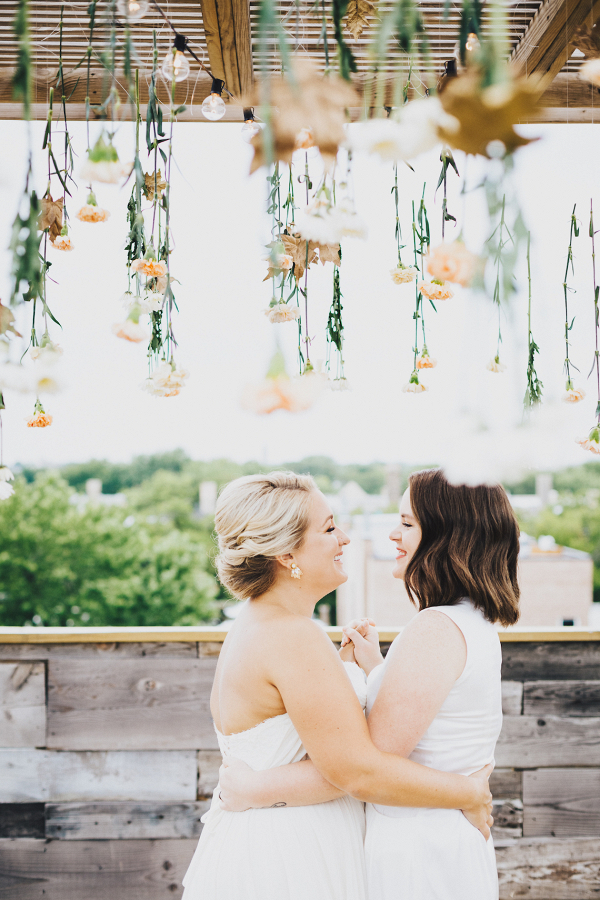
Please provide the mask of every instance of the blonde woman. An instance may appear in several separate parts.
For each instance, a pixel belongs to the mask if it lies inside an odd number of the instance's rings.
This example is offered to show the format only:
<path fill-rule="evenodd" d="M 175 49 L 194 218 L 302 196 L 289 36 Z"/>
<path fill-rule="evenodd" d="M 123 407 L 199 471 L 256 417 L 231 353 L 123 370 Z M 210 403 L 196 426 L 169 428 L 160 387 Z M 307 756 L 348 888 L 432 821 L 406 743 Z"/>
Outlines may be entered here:
<path fill-rule="evenodd" d="M 362 709 L 367 701 L 363 675 L 354 663 L 343 664 L 324 630 L 311 618 L 317 601 L 346 580 L 342 552 L 349 538 L 336 526 L 329 506 L 310 477 L 280 472 L 238 479 L 226 487 L 218 501 L 215 523 L 219 543 L 218 568 L 220 579 L 233 595 L 246 602 L 223 644 L 211 696 L 211 707 L 221 751 L 255 770 L 287 772 L 308 753 L 313 771 L 331 794 L 309 805 L 289 805 L 285 797 L 275 797 L 269 808 L 232 812 L 222 809 L 218 785 L 195 855 L 184 880 L 184 900 L 365 900 L 364 829 L 364 801 L 392 806 L 462 809 L 486 837 L 489 833 L 491 798 L 487 782 L 491 765 L 471 777 L 434 771 L 373 746 Z"/>
<path fill-rule="evenodd" d="M 449 484 L 441 470 L 426 470 L 412 475 L 400 508 L 400 523 L 390 536 L 397 549 L 393 576 L 403 580 L 409 594 L 421 610 L 395 641 L 383 663 L 375 630 L 365 619 L 344 629 L 348 642 L 341 656 L 355 657 L 368 676 L 368 722 L 372 740 L 380 750 L 438 769 L 468 775 L 493 760 L 495 744 L 501 729 L 501 651 L 495 624 L 513 625 L 519 617 L 517 577 L 518 527 L 505 491 L 499 486 L 466 487 Z M 492 839 L 485 841 L 457 810 L 449 808 L 426 809 L 429 804 L 395 804 L 376 802 L 367 804 L 365 854 L 368 900 L 498 900 L 498 880 Z M 256 773 L 234 760 L 222 773 L 227 809 L 261 805 L 276 796 L 281 802 L 318 804 L 340 795 L 308 761 L 263 773 Z"/>

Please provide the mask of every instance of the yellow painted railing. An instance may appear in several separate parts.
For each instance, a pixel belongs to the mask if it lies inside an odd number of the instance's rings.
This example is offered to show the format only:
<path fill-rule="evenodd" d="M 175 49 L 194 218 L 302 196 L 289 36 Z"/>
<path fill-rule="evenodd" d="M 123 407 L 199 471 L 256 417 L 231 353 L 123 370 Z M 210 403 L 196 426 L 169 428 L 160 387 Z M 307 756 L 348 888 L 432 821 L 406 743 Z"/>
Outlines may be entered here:
<path fill-rule="evenodd" d="M 149 626 L 145 627 L 8 627 L 0 628 L 0 643 L 81 643 L 146 642 L 223 642 L 228 630 L 220 626 Z M 600 631 L 591 628 L 574 626 L 550 627 L 517 627 L 499 630 L 500 642 L 552 642 L 575 641 L 600 641 Z M 403 630 L 398 627 L 378 627 L 380 641 L 391 641 Z M 326 630 L 333 641 L 340 641 L 342 634 L 340 628 L 327 626 Z"/>

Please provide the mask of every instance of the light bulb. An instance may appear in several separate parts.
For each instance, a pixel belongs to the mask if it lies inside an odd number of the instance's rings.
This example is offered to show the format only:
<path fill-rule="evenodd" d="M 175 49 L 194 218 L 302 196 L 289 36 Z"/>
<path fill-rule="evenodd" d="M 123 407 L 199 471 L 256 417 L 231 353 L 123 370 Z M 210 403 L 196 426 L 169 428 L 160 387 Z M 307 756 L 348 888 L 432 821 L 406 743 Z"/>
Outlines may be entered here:
<path fill-rule="evenodd" d="M 249 144 L 255 136 L 261 132 L 261 125 L 253 119 L 249 119 L 244 122 L 240 132 L 242 139 Z"/>
<path fill-rule="evenodd" d="M 166 81 L 170 81 L 180 82 L 186 79 L 190 72 L 190 66 L 189 62 L 182 51 L 176 50 L 170 50 L 162 63 L 161 72 Z"/>
<path fill-rule="evenodd" d="M 149 4 L 148 0 L 117 0 L 117 10 L 120 15 L 131 20 L 142 18 L 147 12 Z"/>
<path fill-rule="evenodd" d="M 208 119 L 214 121 L 222 119 L 226 111 L 225 103 L 219 93 L 213 92 L 204 99 L 201 108 L 202 114 Z"/>

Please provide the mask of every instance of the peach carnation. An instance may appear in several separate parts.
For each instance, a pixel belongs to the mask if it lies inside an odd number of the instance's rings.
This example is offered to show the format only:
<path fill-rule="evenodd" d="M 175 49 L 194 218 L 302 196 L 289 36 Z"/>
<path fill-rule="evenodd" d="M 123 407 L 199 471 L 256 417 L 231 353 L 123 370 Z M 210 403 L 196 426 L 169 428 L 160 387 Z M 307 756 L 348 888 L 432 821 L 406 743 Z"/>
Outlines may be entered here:
<path fill-rule="evenodd" d="M 142 388 L 155 396 L 165 397 L 176 396 L 180 393 L 181 388 L 185 386 L 185 382 L 189 374 L 186 370 L 177 368 L 174 363 L 163 360 L 156 368 L 150 377 L 142 384 Z"/>
<path fill-rule="evenodd" d="M 74 247 L 70 238 L 68 235 L 59 235 L 52 243 L 51 241 L 51 246 L 58 250 L 67 252 L 72 251 Z"/>
<path fill-rule="evenodd" d="M 127 319 L 122 323 L 117 323 L 112 326 L 113 333 L 118 337 L 135 343 L 147 340 L 149 336 L 146 328 L 131 319 Z"/>
<path fill-rule="evenodd" d="M 307 150 L 315 146 L 313 134 L 311 128 L 302 128 L 297 135 L 295 145 L 295 150 Z"/>
<path fill-rule="evenodd" d="M 147 259 L 143 258 L 134 261 L 131 266 L 133 271 L 151 277 L 159 278 L 166 275 L 167 271 L 167 266 L 165 262 L 152 259 Z"/>
<path fill-rule="evenodd" d="M 565 393 L 562 398 L 564 402 L 571 403 L 577 403 L 584 399 L 586 393 L 581 389 L 575 389 L 570 381 L 568 382 Z"/>
<path fill-rule="evenodd" d="M 300 315 L 300 310 L 296 307 L 290 306 L 284 302 L 280 302 L 265 310 L 265 314 L 272 324 L 296 320 Z"/>
<path fill-rule="evenodd" d="M 433 301 L 436 300 L 446 300 L 451 298 L 455 295 L 452 290 L 437 279 L 434 279 L 430 282 L 420 281 L 418 284 L 418 289 L 424 296 Z"/>
<path fill-rule="evenodd" d="M 109 218 L 110 212 L 101 208 L 98 205 L 92 192 L 88 197 L 88 202 L 77 212 L 76 217 L 81 221 L 91 223 L 104 222 Z"/>
<path fill-rule="evenodd" d="M 436 359 L 430 357 L 425 347 L 417 360 L 416 365 L 417 369 L 425 369 L 432 368 L 436 367 L 437 363 Z"/>
<path fill-rule="evenodd" d="M 475 274 L 478 258 L 468 250 L 461 241 L 456 241 L 447 244 L 443 243 L 430 252 L 427 258 L 427 268 L 429 273 L 435 281 L 455 283 L 465 287 L 470 284 Z"/>
<path fill-rule="evenodd" d="M 390 271 L 392 281 L 396 284 L 400 284 L 409 283 L 415 280 L 419 273 L 419 271 L 416 267 L 410 266 L 405 266 L 399 262 L 398 266 Z"/>
<path fill-rule="evenodd" d="M 27 427 L 37 427 L 42 428 L 50 426 L 53 420 L 52 416 L 45 413 L 38 400 L 35 407 L 34 415 L 26 421 Z"/>
<path fill-rule="evenodd" d="M 587 439 L 577 441 L 578 444 L 584 449 L 596 454 L 600 454 L 600 426 L 594 426 L 591 430 Z"/>

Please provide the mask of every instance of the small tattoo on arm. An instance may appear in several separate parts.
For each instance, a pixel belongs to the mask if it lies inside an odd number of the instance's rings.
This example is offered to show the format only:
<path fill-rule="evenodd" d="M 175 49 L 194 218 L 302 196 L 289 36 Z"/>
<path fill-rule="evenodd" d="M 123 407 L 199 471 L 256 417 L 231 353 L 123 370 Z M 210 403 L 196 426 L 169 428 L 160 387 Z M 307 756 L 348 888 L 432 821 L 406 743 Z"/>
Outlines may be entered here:
<path fill-rule="evenodd" d="M 287 803 L 283 801 L 281 801 L 273 804 L 270 808 L 279 808 L 286 807 Z"/>

